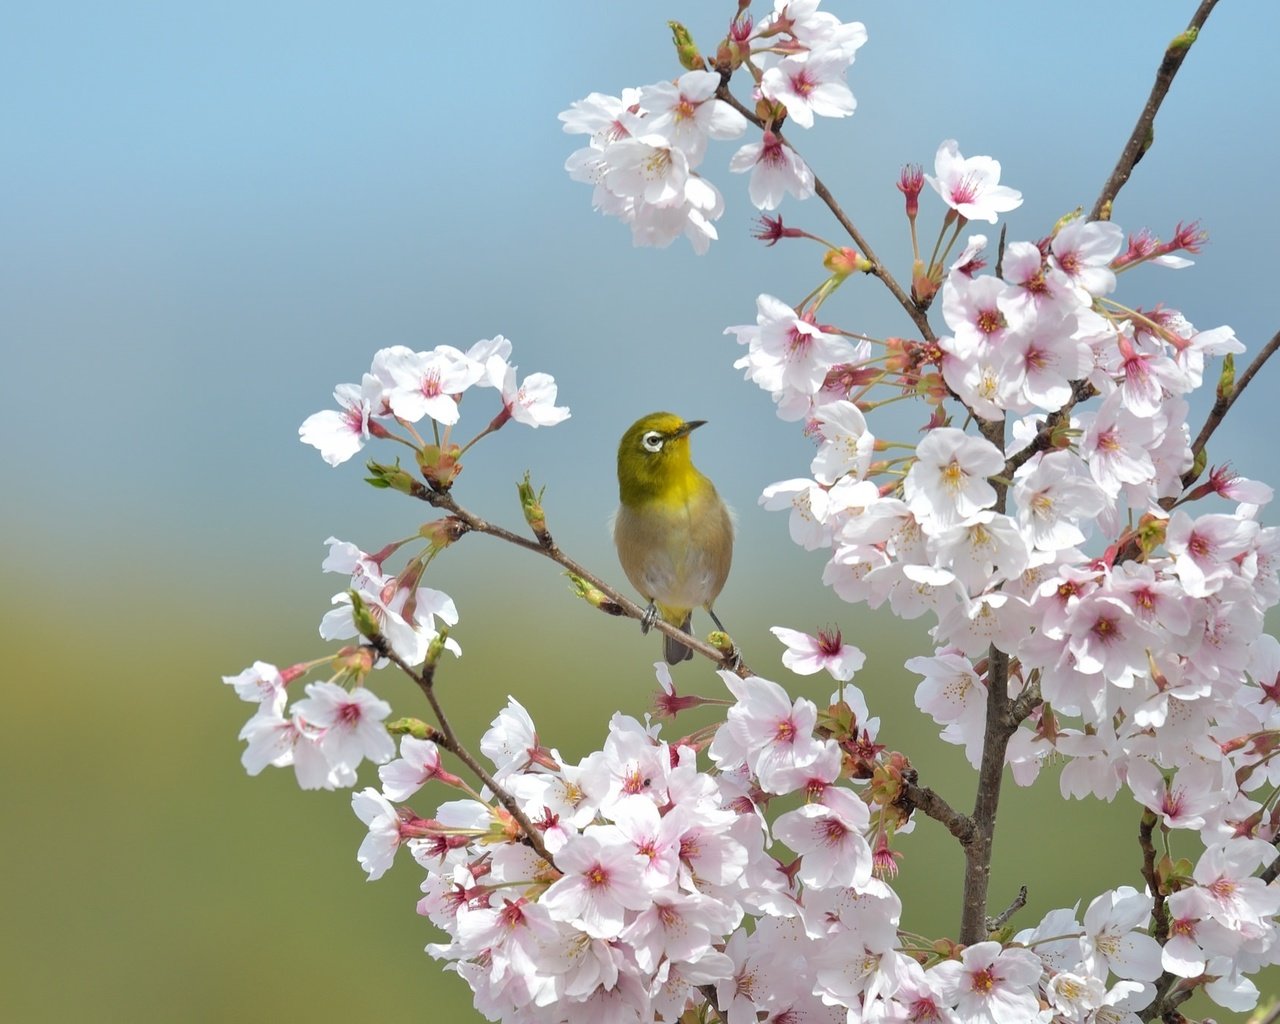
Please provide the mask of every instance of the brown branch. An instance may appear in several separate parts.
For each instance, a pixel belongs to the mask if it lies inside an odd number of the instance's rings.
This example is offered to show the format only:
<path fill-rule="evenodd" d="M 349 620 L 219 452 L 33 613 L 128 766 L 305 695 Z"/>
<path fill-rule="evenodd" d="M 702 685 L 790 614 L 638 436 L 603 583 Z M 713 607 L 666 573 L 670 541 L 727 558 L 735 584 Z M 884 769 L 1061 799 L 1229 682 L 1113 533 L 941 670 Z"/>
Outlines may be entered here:
<path fill-rule="evenodd" d="M 434 691 L 434 664 L 427 662 L 421 672 L 415 670 L 394 651 L 384 637 L 379 635 L 369 639 L 378 653 L 394 663 L 419 686 L 430 704 L 440 727 L 435 741 L 460 759 L 492 793 L 521 828 L 530 846 L 541 858 L 554 867 L 554 861 L 540 834 L 514 798 L 500 785 L 458 739 Z"/>
<path fill-rule="evenodd" d="M 587 582 L 603 594 L 611 607 L 601 608 L 609 614 L 622 615 L 638 620 L 645 619 L 646 609 L 626 597 L 562 551 L 554 541 L 549 531 L 543 531 L 538 541 L 531 540 L 504 528 L 490 523 L 458 505 L 450 492 L 436 490 L 414 480 L 408 492 L 411 496 L 447 511 L 465 524 L 469 531 L 489 535 L 546 557 Z M 678 640 L 693 651 L 744 678 L 754 674 L 743 660 L 736 646 L 723 650 L 659 618 L 652 622 L 653 629 Z"/>
<path fill-rule="evenodd" d="M 1020 910 L 1026 905 L 1028 890 L 1027 885 L 1022 885 L 1012 903 L 1000 914 L 993 918 L 988 919 L 987 924 L 988 933 L 996 932 L 1000 929 Z"/>
<path fill-rule="evenodd" d="M 974 824 L 972 819 L 954 810 L 943 798 L 930 788 L 921 787 L 910 781 L 903 781 L 903 802 L 908 810 L 917 809 L 944 826 L 963 845 L 970 842 L 974 834 Z"/>
<path fill-rule="evenodd" d="M 1257 373 L 1280 346 L 1280 332 L 1277 332 L 1257 355 L 1227 394 L 1219 394 L 1204 424 L 1191 447 L 1193 458 L 1198 456 L 1223 420 L 1229 410 Z M 1183 481 L 1184 487 L 1189 486 L 1196 478 L 1184 476 Z"/>
<path fill-rule="evenodd" d="M 1169 935 L 1169 921 L 1164 895 L 1161 888 L 1157 868 L 1158 854 L 1153 841 L 1154 828 L 1158 820 L 1155 814 L 1145 809 L 1140 821 L 1138 836 L 1142 857 L 1142 876 L 1154 898 L 1154 902 L 1152 915 L 1155 926 L 1154 938 L 1163 945 Z"/>
<path fill-rule="evenodd" d="M 865 238 L 845 213 L 826 185 L 815 173 L 814 178 L 814 190 L 852 240 L 859 251 L 872 265 L 871 273 L 881 280 L 920 332 L 924 340 L 931 342 L 935 339 L 925 310 L 914 302 L 876 255 Z M 719 99 L 731 106 L 750 122 L 762 130 L 766 129 L 766 123 L 742 103 L 729 91 L 728 84 L 730 72 L 721 72 L 721 83 L 716 94 Z M 786 140 L 779 128 L 769 126 L 772 134 L 795 152 L 800 152 Z"/>
<path fill-rule="evenodd" d="M 1169 44 L 1160 63 L 1150 95 L 1121 153 L 1116 165 L 1098 197 L 1089 216 L 1089 220 L 1110 219 L 1110 210 L 1115 198 L 1128 180 L 1134 168 L 1152 143 L 1154 120 L 1178 70 L 1208 17 L 1218 0 L 1202 0 L 1187 29 Z"/>

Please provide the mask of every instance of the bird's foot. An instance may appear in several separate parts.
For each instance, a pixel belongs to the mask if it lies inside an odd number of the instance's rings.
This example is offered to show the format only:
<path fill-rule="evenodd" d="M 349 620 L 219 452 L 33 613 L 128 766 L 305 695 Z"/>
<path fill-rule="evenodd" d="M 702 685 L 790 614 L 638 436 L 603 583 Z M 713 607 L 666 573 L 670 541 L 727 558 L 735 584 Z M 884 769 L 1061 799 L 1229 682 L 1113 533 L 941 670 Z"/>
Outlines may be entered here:
<path fill-rule="evenodd" d="M 642 634 L 647 634 L 652 628 L 658 617 L 658 611 L 655 603 L 650 602 L 640 622 Z"/>

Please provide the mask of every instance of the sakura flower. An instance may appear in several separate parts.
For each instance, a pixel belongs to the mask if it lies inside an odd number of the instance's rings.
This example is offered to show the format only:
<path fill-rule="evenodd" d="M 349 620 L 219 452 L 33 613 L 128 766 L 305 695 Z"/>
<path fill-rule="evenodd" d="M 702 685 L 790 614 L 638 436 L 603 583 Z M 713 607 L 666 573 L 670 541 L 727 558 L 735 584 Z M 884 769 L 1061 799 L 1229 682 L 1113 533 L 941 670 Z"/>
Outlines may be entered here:
<path fill-rule="evenodd" d="M 708 139 L 728 139 L 742 135 L 747 125 L 745 118 L 728 104 L 716 98 L 716 92 L 720 84 L 720 75 L 708 71 L 692 70 L 685 73 L 675 82 L 661 82 L 640 89 L 639 103 L 649 113 L 644 125 L 647 131 L 663 135 L 687 154 L 690 164 L 695 167 L 703 158 Z"/>
<path fill-rule="evenodd" d="M 256 777 L 268 764 L 280 767 L 293 766 L 298 784 L 304 790 L 324 788 L 330 789 L 355 783 L 354 772 L 331 766 L 321 749 L 314 733 L 297 716 L 285 717 L 282 713 L 284 698 L 282 693 L 280 699 L 271 704 L 265 704 L 242 728 L 239 738 L 248 742 L 240 760 L 247 773 Z"/>
<path fill-rule="evenodd" d="M 1056 551 L 1083 543 L 1086 535 L 1080 524 L 1091 521 L 1106 506 L 1106 498 L 1101 490 L 1086 474 L 1085 467 L 1078 457 L 1068 451 L 1053 451 L 1028 461 L 1016 471 L 1012 496 L 1017 509 L 1017 522 L 1022 533 L 1036 549 Z"/>
<path fill-rule="evenodd" d="M 817 638 L 801 632 L 783 627 L 771 627 L 770 631 L 788 648 L 782 658 L 783 665 L 800 675 L 809 675 L 825 669 L 836 680 L 849 681 L 864 664 L 865 656 L 859 648 L 844 643 L 840 631 L 836 629 L 830 632 L 819 631 Z"/>
<path fill-rule="evenodd" d="M 362 388 L 354 384 L 339 384 L 334 391 L 334 397 L 340 407 L 339 411 L 327 410 L 312 414 L 303 422 L 298 431 L 300 440 L 318 449 L 326 462 L 333 467 L 346 461 L 362 449 L 369 436 L 370 403 Z"/>
<path fill-rule="evenodd" d="M 711 758 L 728 766 L 745 759 L 766 790 L 770 790 L 775 772 L 781 769 L 806 765 L 817 759 L 823 748 L 811 735 L 817 719 L 816 705 L 802 698 L 792 703 L 785 690 L 776 683 L 759 677 L 740 679 L 731 672 L 721 671 L 721 676 L 738 702 L 727 711 L 725 724 L 720 727 L 709 749 Z"/>
<path fill-rule="evenodd" d="M 552 376 L 544 373 L 534 373 L 525 378 L 523 382 L 516 386 L 516 368 L 507 367 L 501 387 L 505 412 L 515 421 L 534 428 L 546 425 L 555 425 L 570 417 L 570 410 L 566 407 L 554 406 L 557 394 L 557 386 Z"/>
<path fill-rule="evenodd" d="M 1116 277 L 1109 265 L 1119 252 L 1124 242 L 1124 232 L 1118 225 L 1106 220 L 1086 220 L 1082 218 L 1070 222 L 1058 231 L 1051 244 L 1052 257 L 1055 265 L 1071 282 L 1083 303 L 1091 303 L 1094 297 L 1104 295 L 1115 289 Z"/>
<path fill-rule="evenodd" d="M 930 431 L 916 448 L 917 457 L 903 482 L 904 493 L 908 506 L 918 519 L 938 527 L 951 526 L 996 502 L 996 493 L 986 478 L 1003 470 L 1004 458 L 996 447 L 983 438 L 971 436 L 956 428 L 942 427 Z"/>
<path fill-rule="evenodd" d="M 1229 515 L 1209 514 L 1193 520 L 1181 509 L 1173 513 L 1167 527 L 1165 545 L 1170 554 L 1174 556 L 1174 570 L 1189 597 L 1202 598 L 1218 591 L 1225 580 L 1232 578 L 1237 570 L 1234 559 L 1248 548 L 1258 532 L 1258 523 Z"/>
<path fill-rule="evenodd" d="M 1013 310 L 1007 315 L 1002 307 L 1010 290 L 1004 282 L 994 276 L 983 276 L 972 279 L 961 276 L 947 279 L 943 286 L 943 316 L 955 337 L 939 339 L 943 349 L 963 361 L 979 355 L 989 355 L 999 348 L 1004 338 L 1023 324 L 1024 318 Z"/>
<path fill-rule="evenodd" d="M 358 861 L 367 872 L 369 882 L 380 878 L 391 865 L 396 851 L 401 843 L 400 817 L 395 807 L 383 796 L 371 787 L 352 794 L 352 808 L 369 830 L 358 851 Z"/>
<path fill-rule="evenodd" d="M 1022 199 L 1020 192 L 998 184 L 1001 171 L 1000 163 L 988 156 L 979 156 L 966 159 L 960 154 L 956 140 L 946 140 L 940 145 L 935 158 L 935 176 L 925 176 L 928 182 L 938 193 L 946 204 L 967 220 L 980 220 L 995 223 L 1000 213 L 1011 211 L 1021 205 Z"/>
<path fill-rule="evenodd" d="M 822 330 L 810 320 L 798 315 L 793 307 L 770 295 L 762 294 L 757 297 L 757 324 L 727 328 L 725 333 L 735 333 L 740 343 L 749 345 L 749 354 L 736 362 L 735 367 L 747 369 L 747 377 L 771 392 L 790 391 L 806 396 L 816 395 L 821 388 L 832 365 L 855 360 L 856 352 L 848 342 Z"/>
<path fill-rule="evenodd" d="M 765 488 L 758 503 L 767 510 L 791 509 L 789 520 L 789 532 L 793 541 L 808 550 L 813 550 L 831 545 L 831 529 L 827 522 L 829 507 L 828 491 L 812 480 L 796 479 L 774 483 Z"/>
<path fill-rule="evenodd" d="M 253 665 L 235 676 L 223 676 L 223 682 L 233 687 L 238 697 L 243 701 L 264 705 L 271 705 L 279 697 L 284 696 L 285 680 L 276 666 L 260 661 L 255 661 Z"/>
<path fill-rule="evenodd" d="M 383 785 L 383 793 L 390 800 L 405 801 L 419 790 L 428 780 L 437 779 L 449 785 L 457 784 L 459 779 L 441 768 L 439 750 L 434 742 L 404 734 L 400 742 L 400 758 L 379 767 L 379 776 Z"/>
<path fill-rule="evenodd" d="M 353 577 L 353 588 L 359 595 L 366 609 L 395 653 L 409 664 L 421 664 L 426 657 L 430 643 L 439 635 L 436 625 L 436 619 L 454 626 L 458 620 L 457 607 L 448 595 L 431 588 L 413 588 L 400 586 L 398 581 L 380 576 Z M 322 617 L 319 634 L 326 639 L 348 639 L 360 635 L 353 618 L 351 592 L 342 592 L 331 598 L 332 610 Z M 462 654 L 459 645 L 451 638 L 446 638 L 444 647 L 457 655 Z"/>
<path fill-rule="evenodd" d="M 816 480 L 825 485 L 831 485 L 848 473 L 859 479 L 865 479 L 875 447 L 875 438 L 868 429 L 865 417 L 854 403 L 841 400 L 823 406 L 815 412 L 814 421 L 820 433 L 821 446 L 810 466 Z"/>
<path fill-rule="evenodd" d="M 513 697 L 509 696 L 507 705 L 492 722 L 490 728 L 481 738 L 480 749 L 496 767 L 494 775 L 495 780 L 501 782 L 513 773 L 521 771 L 528 766 L 540 747 L 535 726 L 527 710 Z"/>
<path fill-rule="evenodd" d="M 307 697 L 294 705 L 294 712 L 311 727 L 318 731 L 320 748 L 329 762 L 354 770 L 366 758 L 378 764 L 388 761 L 395 754 L 395 744 L 382 722 L 391 714 L 391 706 L 361 686 L 349 691 L 334 682 L 314 682 L 306 686 Z"/>
<path fill-rule="evenodd" d="M 758 209 L 772 211 L 779 207 L 785 194 L 789 193 L 797 200 L 805 200 L 814 194 L 814 175 L 802 158 L 771 131 L 765 130 L 761 142 L 745 144 L 731 158 L 729 168 L 732 173 L 749 173 L 748 194 L 753 205 Z"/>
<path fill-rule="evenodd" d="M 626 910 L 642 910 L 651 905 L 652 900 L 643 882 L 641 865 L 629 843 L 605 843 L 587 831 L 565 845 L 556 855 L 557 866 L 563 874 L 539 900 L 554 920 L 566 922 L 598 939 L 613 939 L 623 928 Z"/>
<path fill-rule="evenodd" d="M 468 358 L 459 350 L 447 345 L 442 345 L 429 352 L 398 352 L 386 364 L 395 384 L 387 399 L 395 415 L 409 422 L 416 422 L 426 416 L 444 425 L 453 425 L 459 418 L 457 396 L 482 379 L 486 368 Z"/>
<path fill-rule="evenodd" d="M 1127 779 L 1129 787 L 1138 801 L 1157 814 L 1168 828 L 1199 829 L 1204 823 L 1204 813 L 1221 799 L 1220 768 L 1211 764 L 1195 764 L 1179 769 L 1172 779 L 1166 780 L 1155 765 L 1144 759 L 1133 759 L 1129 765 Z"/>
<path fill-rule="evenodd" d="M 998 942 L 984 941 L 965 947 L 959 960 L 944 961 L 926 972 L 939 983 L 945 1000 L 955 1008 L 956 1016 L 965 1024 L 1022 1024 L 1039 1019 L 1038 985 L 1043 969 L 1039 958 L 1030 950 L 1018 948 L 1003 949 Z"/>
<path fill-rule="evenodd" d="M 856 888 L 866 885 L 872 874 L 871 849 L 863 834 L 869 823 L 869 810 L 864 802 L 848 790 L 831 788 L 824 795 L 822 804 L 811 803 L 781 815 L 774 824 L 773 834 L 803 858 L 798 878 L 807 886 L 822 888 L 833 886 L 848 886 Z"/>
<path fill-rule="evenodd" d="M 696 960 L 711 950 L 712 943 L 720 940 L 737 925 L 739 916 L 726 904 L 701 894 L 654 890 L 651 904 L 642 910 L 618 937 L 634 951 L 638 965 L 644 971 L 655 971 L 661 958 L 678 961 Z"/>
<path fill-rule="evenodd" d="M 557 116 L 563 125 L 563 131 L 572 134 L 586 134 L 591 136 L 593 146 L 601 150 L 610 143 L 629 136 L 638 115 L 631 112 L 639 105 L 639 89 L 625 89 L 620 97 L 593 92 L 584 99 L 573 102 L 568 110 L 562 112 Z"/>
<path fill-rule="evenodd" d="M 1140 981 L 1154 981 L 1161 973 L 1161 952 L 1159 944 L 1145 932 L 1154 902 L 1150 896 L 1125 885 L 1094 898 L 1084 915 L 1084 938 L 1082 942 L 1085 960 L 1092 972 L 1104 977 L 1108 971 L 1121 978 Z"/>
<path fill-rule="evenodd" d="M 813 127 L 814 116 L 847 117 L 855 111 L 856 101 L 843 77 L 853 57 L 837 48 L 820 47 L 807 53 L 787 56 L 768 65 L 761 76 L 760 91 L 765 97 L 786 107 L 789 118 L 803 128 Z"/>

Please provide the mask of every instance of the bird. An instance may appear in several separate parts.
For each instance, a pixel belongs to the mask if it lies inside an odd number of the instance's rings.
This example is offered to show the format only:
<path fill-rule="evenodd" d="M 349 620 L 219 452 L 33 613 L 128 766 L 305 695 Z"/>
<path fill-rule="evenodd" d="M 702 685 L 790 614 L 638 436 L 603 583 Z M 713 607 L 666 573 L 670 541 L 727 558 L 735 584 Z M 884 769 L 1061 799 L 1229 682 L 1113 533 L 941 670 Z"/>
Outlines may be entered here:
<path fill-rule="evenodd" d="M 649 604 L 641 624 L 646 634 L 658 617 L 689 634 L 693 609 L 704 608 L 721 631 L 725 630 L 712 608 L 725 583 L 731 565 L 734 530 L 731 515 L 712 482 L 692 465 L 689 434 L 706 423 L 702 420 L 685 421 L 671 412 L 654 412 L 639 419 L 621 436 L 617 464 L 620 504 L 613 522 L 613 535 L 620 562 L 628 580 Z M 664 657 L 671 666 L 693 657 L 692 649 L 673 637 L 664 635 Z"/>

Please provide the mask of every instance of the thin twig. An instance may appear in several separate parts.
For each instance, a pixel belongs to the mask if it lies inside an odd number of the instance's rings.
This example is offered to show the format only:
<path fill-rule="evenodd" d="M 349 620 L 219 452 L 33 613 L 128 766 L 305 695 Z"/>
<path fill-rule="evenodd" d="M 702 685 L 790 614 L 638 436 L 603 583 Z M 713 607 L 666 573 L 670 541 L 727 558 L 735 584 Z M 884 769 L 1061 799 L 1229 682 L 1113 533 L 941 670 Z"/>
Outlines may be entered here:
<path fill-rule="evenodd" d="M 1119 192 L 1128 180 L 1134 168 L 1151 144 L 1154 120 L 1175 76 L 1198 34 L 1218 0 L 1202 0 L 1186 31 L 1175 39 L 1167 48 L 1158 69 L 1150 95 L 1122 151 L 1115 167 L 1098 197 L 1089 216 L 1089 220 L 1110 219 L 1110 208 Z"/>
<path fill-rule="evenodd" d="M 1256 356 L 1228 394 L 1218 396 L 1204 424 L 1191 447 L 1193 457 L 1198 456 L 1222 421 L 1228 411 L 1261 368 L 1280 347 L 1280 332 L 1277 332 Z M 1189 485 L 1196 478 L 1189 473 L 1183 479 L 1184 487 Z"/>
<path fill-rule="evenodd" d="M 925 341 L 934 342 L 935 337 L 928 321 L 926 311 L 914 302 L 872 250 L 868 242 L 844 212 L 834 196 L 820 178 L 814 174 L 814 191 L 824 202 L 863 256 L 873 265 L 871 273 L 881 280 L 913 322 Z M 754 125 L 764 130 L 767 125 L 752 110 L 745 106 L 733 95 L 728 86 L 729 74 L 722 71 L 721 82 L 716 94 L 718 98 L 731 106 Z M 794 151 L 799 153 L 785 138 L 779 128 L 769 127 L 775 137 Z"/>
<path fill-rule="evenodd" d="M 622 615 L 638 620 L 645 619 L 646 609 L 632 601 L 562 551 L 548 532 L 544 532 L 540 541 L 535 541 L 488 522 L 458 505 L 451 493 L 433 489 L 415 480 L 409 490 L 410 495 L 448 512 L 466 524 L 470 531 L 495 537 L 550 559 L 585 581 L 605 595 L 612 607 L 603 609 L 611 614 Z M 677 640 L 685 646 L 743 678 L 755 675 L 743 660 L 736 646 L 724 651 L 682 630 L 658 617 L 652 624 L 654 629 Z"/>
<path fill-rule="evenodd" d="M 492 793 L 521 828 L 530 846 L 541 858 L 554 867 L 554 860 L 544 843 L 541 835 L 515 799 L 499 784 L 458 739 L 434 691 L 434 664 L 427 663 L 421 672 L 414 669 L 397 654 L 382 636 L 370 639 L 378 653 L 395 664 L 419 686 L 430 704 L 440 726 L 437 742 L 461 760 Z"/>
<path fill-rule="evenodd" d="M 1013 902 L 1000 914 L 993 918 L 988 919 L 987 926 L 989 933 L 995 932 L 1002 928 L 1014 915 L 1026 905 L 1028 890 L 1027 885 L 1021 885 Z"/>

